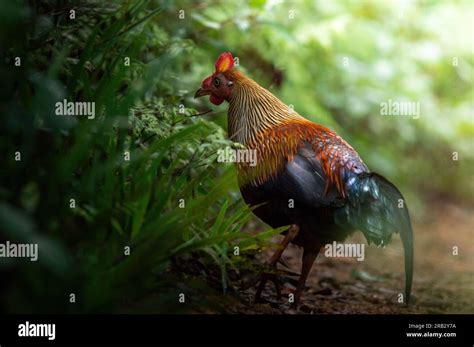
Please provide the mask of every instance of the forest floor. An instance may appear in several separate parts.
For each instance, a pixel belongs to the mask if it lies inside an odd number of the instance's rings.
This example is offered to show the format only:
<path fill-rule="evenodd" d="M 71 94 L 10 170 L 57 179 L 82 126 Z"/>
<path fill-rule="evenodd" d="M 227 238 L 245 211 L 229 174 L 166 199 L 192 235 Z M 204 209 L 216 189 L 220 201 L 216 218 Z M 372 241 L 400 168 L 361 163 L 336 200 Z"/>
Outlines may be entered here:
<path fill-rule="evenodd" d="M 388 313 L 474 313 L 474 215 L 470 206 L 448 203 L 437 205 L 430 210 L 430 220 L 417 220 L 413 223 L 415 238 L 415 261 L 412 297 L 408 307 L 398 302 L 398 294 L 404 292 L 404 265 L 402 244 L 398 236 L 394 237 L 392 243 L 384 249 L 365 245 L 365 261 L 358 261 L 354 258 L 328 258 L 324 256 L 324 250 L 321 251 L 308 279 L 300 304 L 298 313 L 334 314 L 355 313 L 383 314 Z M 262 295 L 265 302 L 254 304 L 255 286 L 240 293 L 239 298 L 227 313 L 246 314 L 274 314 L 295 313 L 289 309 L 288 294 L 294 290 L 294 281 L 286 280 L 282 290 L 282 297 L 277 301 L 274 285 L 269 281 Z M 285 251 L 283 257 L 289 268 L 296 273 L 300 272 L 302 250 L 292 245 Z M 366 242 L 362 235 L 354 235 L 348 242 Z M 454 246 L 458 247 L 458 255 L 453 254 Z M 270 253 L 263 255 L 269 257 Z M 284 268 L 280 263 L 279 267 Z"/>

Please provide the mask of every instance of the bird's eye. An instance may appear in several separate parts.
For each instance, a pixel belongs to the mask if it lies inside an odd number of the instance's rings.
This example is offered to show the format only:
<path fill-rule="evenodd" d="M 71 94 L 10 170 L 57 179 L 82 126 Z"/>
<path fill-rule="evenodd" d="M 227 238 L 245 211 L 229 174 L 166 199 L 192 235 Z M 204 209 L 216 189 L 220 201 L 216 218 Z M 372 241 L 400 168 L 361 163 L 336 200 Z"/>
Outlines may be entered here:
<path fill-rule="evenodd" d="M 221 82 L 220 79 L 216 78 L 215 79 L 214 77 L 213 84 L 217 89 L 219 87 Z"/>

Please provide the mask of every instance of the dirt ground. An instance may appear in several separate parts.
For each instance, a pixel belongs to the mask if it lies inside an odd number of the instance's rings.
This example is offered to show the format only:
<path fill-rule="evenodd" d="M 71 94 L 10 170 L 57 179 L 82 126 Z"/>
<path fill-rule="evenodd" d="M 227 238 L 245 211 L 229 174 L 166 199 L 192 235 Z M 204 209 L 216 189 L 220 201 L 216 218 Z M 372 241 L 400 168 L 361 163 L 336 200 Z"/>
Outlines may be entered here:
<path fill-rule="evenodd" d="M 409 307 L 397 302 L 397 295 L 404 292 L 404 266 L 402 243 L 397 235 L 392 243 L 384 249 L 366 245 L 364 262 L 351 258 L 326 258 L 322 251 L 313 267 L 300 303 L 299 313 L 380 313 L 474 313 L 474 219 L 473 208 L 450 203 L 432 208 L 429 213 L 430 218 L 426 220 L 415 220 L 413 224 L 415 237 L 415 262 L 412 298 Z M 263 294 L 264 303 L 254 304 L 255 286 L 241 293 L 241 302 L 231 309 L 231 313 L 260 314 L 272 314 L 295 313 L 289 309 L 288 295 L 294 288 L 294 281 L 287 277 L 282 292 L 282 298 L 278 301 L 273 284 L 269 282 Z M 290 246 L 283 255 L 284 260 L 293 272 L 299 273 L 302 250 L 294 246 Z M 363 235 L 354 235 L 348 242 L 365 242 Z M 458 255 L 453 255 L 454 246 L 458 246 Z M 285 268 L 280 263 L 279 268 Z"/>

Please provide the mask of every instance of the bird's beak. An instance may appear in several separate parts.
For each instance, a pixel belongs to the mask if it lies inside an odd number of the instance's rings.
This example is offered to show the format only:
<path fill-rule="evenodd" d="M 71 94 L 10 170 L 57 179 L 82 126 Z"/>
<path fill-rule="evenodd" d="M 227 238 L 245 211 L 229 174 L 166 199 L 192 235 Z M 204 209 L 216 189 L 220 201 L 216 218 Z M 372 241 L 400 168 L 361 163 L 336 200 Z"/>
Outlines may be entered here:
<path fill-rule="evenodd" d="M 203 88 L 199 88 L 196 92 L 194 96 L 194 98 L 196 98 L 201 97 L 206 95 L 210 95 L 210 91 L 202 89 Z"/>

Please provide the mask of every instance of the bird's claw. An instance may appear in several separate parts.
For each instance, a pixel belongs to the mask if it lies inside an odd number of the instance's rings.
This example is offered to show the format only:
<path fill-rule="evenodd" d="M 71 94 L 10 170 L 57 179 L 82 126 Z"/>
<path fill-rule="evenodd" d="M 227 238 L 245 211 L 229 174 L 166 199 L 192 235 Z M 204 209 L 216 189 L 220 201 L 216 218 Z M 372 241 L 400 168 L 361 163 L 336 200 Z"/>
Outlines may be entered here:
<path fill-rule="evenodd" d="M 282 285 L 279 276 L 275 273 L 271 272 L 267 272 L 262 274 L 257 291 L 255 297 L 255 302 L 262 302 L 261 297 L 262 292 L 266 285 L 267 281 L 271 281 L 274 285 L 278 300 L 282 299 L 281 298 L 281 287 Z"/>

